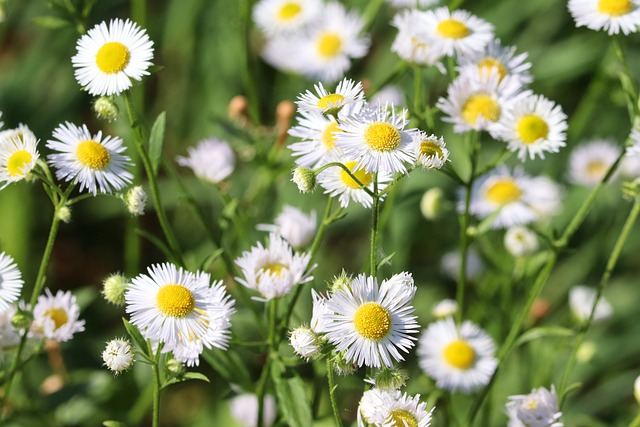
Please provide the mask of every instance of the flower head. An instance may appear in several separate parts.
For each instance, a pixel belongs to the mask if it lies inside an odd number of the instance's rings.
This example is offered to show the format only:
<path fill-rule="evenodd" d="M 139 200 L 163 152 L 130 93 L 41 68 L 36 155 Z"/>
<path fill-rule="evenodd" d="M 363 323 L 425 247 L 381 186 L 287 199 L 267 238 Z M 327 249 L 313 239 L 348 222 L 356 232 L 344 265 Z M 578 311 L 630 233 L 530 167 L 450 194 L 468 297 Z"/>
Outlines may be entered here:
<path fill-rule="evenodd" d="M 129 213 L 134 216 L 140 216 L 144 214 L 144 211 L 148 198 L 147 194 L 142 186 L 135 186 L 130 189 L 127 193 L 125 197 L 125 202 Z"/>
<path fill-rule="evenodd" d="M 227 178 L 233 171 L 235 167 L 235 155 L 230 145 L 226 142 L 213 137 L 211 139 L 200 141 L 196 147 L 188 149 L 189 157 L 178 157 L 177 160 L 179 165 L 191 168 L 196 176 L 205 181 L 216 184 Z"/>
<path fill-rule="evenodd" d="M 285 204 L 280 214 L 276 217 L 274 225 L 263 224 L 258 226 L 259 229 L 279 234 L 295 249 L 299 249 L 304 247 L 311 243 L 315 235 L 317 227 L 316 211 L 313 211 L 308 215 L 299 209 Z"/>
<path fill-rule="evenodd" d="M 571 182 L 589 187 L 594 187 L 601 182 L 611 167 L 615 162 L 621 153 L 621 150 L 613 141 L 604 139 L 597 139 L 581 144 L 572 150 L 569 160 L 569 170 L 568 175 Z"/>
<path fill-rule="evenodd" d="M 346 107 L 349 113 L 353 110 L 359 110 L 364 102 L 364 97 L 362 83 L 345 78 L 338 83 L 334 92 L 327 91 L 321 81 L 314 86 L 315 93 L 308 90 L 303 94 L 299 95 L 296 103 L 300 112 L 317 112 L 326 115 L 337 115 Z"/>
<path fill-rule="evenodd" d="M 77 303 L 74 295 L 69 291 L 65 292 L 58 290 L 55 296 L 51 293 L 49 289 L 45 289 L 45 294 L 38 296 L 37 302 L 33 310 L 34 320 L 30 329 L 32 336 L 39 338 L 51 339 L 60 342 L 65 342 L 71 339 L 75 333 L 84 331 L 85 320 L 79 320 L 79 316 L 80 308 Z"/>
<path fill-rule="evenodd" d="M 448 7 L 444 6 L 434 10 L 429 10 L 424 13 L 423 25 L 428 35 L 433 41 L 433 49 L 441 52 L 441 55 L 453 56 L 454 53 L 459 55 L 473 52 L 482 51 L 485 47 L 493 38 L 493 25 L 475 16 L 464 10 L 459 10 L 449 11 Z"/>
<path fill-rule="evenodd" d="M 563 423 L 559 421 L 562 414 L 559 410 L 555 388 L 551 385 L 551 390 L 541 387 L 537 389 L 533 389 L 531 393 L 527 395 L 519 395 L 509 396 L 509 400 L 506 407 L 509 418 L 509 427 L 563 427 Z"/>
<path fill-rule="evenodd" d="M 117 375 L 129 369 L 128 368 L 132 366 L 134 359 L 134 353 L 129 341 L 125 339 L 115 339 L 108 342 L 102 354 L 102 358 L 104 362 L 104 365 L 116 375 Z"/>
<path fill-rule="evenodd" d="M 593 30 L 605 30 L 610 35 L 622 33 L 626 35 L 637 32 L 640 24 L 640 2 L 636 0 L 569 0 L 568 7 L 571 14 L 576 22 L 576 27 L 585 26 Z"/>
<path fill-rule="evenodd" d="M 519 226 L 509 227 L 505 234 L 504 241 L 505 249 L 515 257 L 520 257 L 532 254 L 538 249 L 538 240 L 535 233 L 525 227 Z"/>
<path fill-rule="evenodd" d="M 418 131 L 413 140 L 414 153 L 417 163 L 426 169 L 439 169 L 448 161 L 449 153 L 445 145 L 444 138 L 433 135 L 429 135 L 423 131 Z"/>
<path fill-rule="evenodd" d="M 317 15 L 321 7 L 321 2 L 318 0 L 259 0 L 253 7 L 253 19 L 259 29 L 268 35 L 289 34 L 302 28 L 313 20 Z"/>
<path fill-rule="evenodd" d="M 586 322 L 591 314 L 597 294 L 597 292 L 593 289 L 583 285 L 577 285 L 572 287 L 569 293 L 569 306 L 574 316 L 581 322 Z M 607 300 L 601 297 L 596 305 L 593 320 L 596 321 L 603 320 L 611 316 L 613 312 L 613 308 Z"/>
<path fill-rule="evenodd" d="M 0 132 L 0 189 L 11 183 L 19 181 L 26 178 L 35 166 L 39 156 L 37 149 L 38 142 L 34 134 L 25 125 L 21 125 L 17 128 Z"/>
<path fill-rule="evenodd" d="M 346 208 L 351 201 L 357 202 L 367 208 L 371 207 L 373 202 L 373 198 L 365 188 L 372 192 L 374 188 L 374 174 L 366 171 L 363 166 L 358 166 L 358 162 L 354 160 L 350 161 L 342 160 L 343 165 L 351 172 L 351 176 L 347 171 L 340 167 L 331 167 L 321 172 L 318 176 L 318 180 L 320 184 L 325 190 L 325 194 L 329 194 L 332 197 L 338 197 L 341 206 Z M 391 174 L 383 171 L 377 175 L 378 192 L 384 190 L 391 180 Z"/>
<path fill-rule="evenodd" d="M 320 354 L 320 345 L 321 341 L 319 336 L 311 329 L 307 327 L 299 327 L 290 332 L 290 343 L 297 355 L 308 360 L 317 358 Z"/>
<path fill-rule="evenodd" d="M 390 390 L 386 391 L 374 388 L 365 392 L 360 401 L 358 409 L 358 426 L 365 426 L 364 422 L 375 427 L 404 427 L 409 426 L 414 427 L 427 427 L 431 425 L 432 415 L 433 408 L 430 412 L 426 410 L 427 402 L 420 402 L 420 395 L 411 396 L 398 390 Z"/>

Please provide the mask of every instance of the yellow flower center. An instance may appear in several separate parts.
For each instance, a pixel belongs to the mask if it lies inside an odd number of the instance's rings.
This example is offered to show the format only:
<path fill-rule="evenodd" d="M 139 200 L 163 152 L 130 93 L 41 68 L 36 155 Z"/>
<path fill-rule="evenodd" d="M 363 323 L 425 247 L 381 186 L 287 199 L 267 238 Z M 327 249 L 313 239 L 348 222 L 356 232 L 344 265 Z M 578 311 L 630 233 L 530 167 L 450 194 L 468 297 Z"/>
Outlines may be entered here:
<path fill-rule="evenodd" d="M 261 268 L 264 272 L 270 275 L 275 275 L 279 277 L 282 276 L 283 272 L 287 272 L 287 268 L 286 265 L 278 263 L 268 263 Z"/>
<path fill-rule="evenodd" d="M 364 138 L 365 142 L 372 150 L 382 152 L 393 151 L 401 144 L 401 135 L 399 130 L 391 124 L 386 122 L 374 122 L 367 127 L 364 133 Z"/>
<path fill-rule="evenodd" d="M 364 168 L 361 168 L 355 171 L 354 170 L 357 163 L 355 160 L 350 162 L 345 162 L 344 164 L 359 181 L 366 187 L 371 183 L 372 179 L 372 174 L 366 172 Z M 363 188 L 345 171 L 341 169 L 340 176 L 342 182 L 351 188 L 358 189 Z"/>
<path fill-rule="evenodd" d="M 517 125 L 517 132 L 520 138 L 525 144 L 529 144 L 533 143 L 539 139 L 548 137 L 549 126 L 540 116 L 533 114 L 529 114 L 520 119 Z"/>
<path fill-rule="evenodd" d="M 628 14 L 633 8 L 632 2 L 629 0 L 599 0 L 598 5 L 598 11 L 604 14 L 612 16 L 620 16 Z"/>
<path fill-rule="evenodd" d="M 342 45 L 342 38 L 338 34 L 331 32 L 326 32 L 320 36 L 317 42 L 317 46 L 319 54 L 323 57 L 328 59 L 332 58 L 336 56 L 340 53 Z"/>
<path fill-rule="evenodd" d="M 91 140 L 87 140 L 79 143 L 76 150 L 76 157 L 81 164 L 95 170 L 101 170 L 106 168 L 110 162 L 110 155 L 107 149 L 102 145 L 96 141 Z"/>
<path fill-rule="evenodd" d="M 609 167 L 606 163 L 600 160 L 596 160 L 588 163 L 586 167 L 587 172 L 590 176 L 597 177 L 601 177 L 605 174 Z"/>
<path fill-rule="evenodd" d="M 420 155 L 427 157 L 435 156 L 438 158 L 442 158 L 443 154 L 442 150 L 440 146 L 431 141 L 422 141 L 420 144 Z"/>
<path fill-rule="evenodd" d="M 7 169 L 10 175 L 14 177 L 17 176 L 21 176 L 25 175 L 24 168 L 27 165 L 32 161 L 32 156 L 28 151 L 24 150 L 18 150 L 11 155 L 8 160 L 7 165 Z"/>
<path fill-rule="evenodd" d="M 446 346 L 443 352 L 443 357 L 447 363 L 457 368 L 466 370 L 474 363 L 476 355 L 472 347 L 465 341 L 461 339 L 454 340 Z"/>
<path fill-rule="evenodd" d="M 278 13 L 278 19 L 282 21 L 288 21 L 293 19 L 301 12 L 302 8 L 298 3 L 294 2 L 288 2 L 283 5 L 280 9 Z"/>
<path fill-rule="evenodd" d="M 456 39 L 463 38 L 469 35 L 470 31 L 468 27 L 463 23 L 457 20 L 453 19 L 448 19 L 439 23 L 436 30 L 437 30 L 438 34 L 444 37 Z"/>
<path fill-rule="evenodd" d="M 471 96 L 464 105 L 462 109 L 462 116 L 465 121 L 474 126 L 480 116 L 489 121 L 494 122 L 499 119 L 501 111 L 499 105 L 493 97 L 485 94 L 477 94 Z"/>
<path fill-rule="evenodd" d="M 195 307 L 195 298 L 192 292 L 184 286 L 179 284 L 168 284 L 160 288 L 156 296 L 156 302 L 160 311 L 167 316 L 181 318 L 186 316 L 193 312 Z"/>
<path fill-rule="evenodd" d="M 325 129 L 322 134 L 322 140 L 323 144 L 328 151 L 334 149 L 336 139 L 335 132 L 344 132 L 338 128 L 338 122 L 330 122 Z"/>
<path fill-rule="evenodd" d="M 332 108 L 341 103 L 345 99 L 343 95 L 337 94 L 328 94 L 319 99 L 317 103 L 317 106 L 323 109 L 327 109 Z"/>
<path fill-rule="evenodd" d="M 484 73 L 489 73 L 493 70 L 497 71 L 499 76 L 499 80 L 502 80 L 507 74 L 507 70 L 503 63 L 497 59 L 492 57 L 487 57 L 479 62 L 478 66 L 482 75 Z"/>
<path fill-rule="evenodd" d="M 532 400 L 526 403 L 526 405 L 527 409 L 531 411 L 536 409 L 538 406 L 537 401 L 533 399 Z"/>
<path fill-rule="evenodd" d="M 510 178 L 502 178 L 487 189 L 485 195 L 488 200 L 501 206 L 518 200 L 522 196 L 522 191 L 515 181 Z"/>
<path fill-rule="evenodd" d="M 389 415 L 393 423 L 391 427 L 418 427 L 418 422 L 414 415 L 409 412 L 405 410 L 397 409 L 399 410 L 394 410 L 390 411 Z"/>
<path fill-rule="evenodd" d="M 62 309 L 58 308 L 53 308 L 46 311 L 45 315 L 49 317 L 53 320 L 55 326 L 55 330 L 59 329 L 62 326 L 67 323 L 68 317 L 66 311 Z"/>
<path fill-rule="evenodd" d="M 354 325 L 358 333 L 365 338 L 374 341 L 379 341 L 385 337 L 389 332 L 391 328 L 391 317 L 388 311 L 378 303 L 372 302 L 367 302 L 360 306 L 357 310 L 354 316 Z"/>
<path fill-rule="evenodd" d="M 99 50 L 96 56 L 96 64 L 101 71 L 107 74 L 111 74 L 123 71 L 129 63 L 130 55 L 129 49 L 126 46 L 119 42 L 106 42 Z"/>

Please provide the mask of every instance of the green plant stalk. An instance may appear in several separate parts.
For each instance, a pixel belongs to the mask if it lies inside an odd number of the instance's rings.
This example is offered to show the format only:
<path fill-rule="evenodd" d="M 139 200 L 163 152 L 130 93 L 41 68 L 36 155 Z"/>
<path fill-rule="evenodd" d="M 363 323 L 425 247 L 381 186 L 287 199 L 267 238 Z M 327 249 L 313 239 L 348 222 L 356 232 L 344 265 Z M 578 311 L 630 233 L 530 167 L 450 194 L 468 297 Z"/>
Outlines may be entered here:
<path fill-rule="evenodd" d="M 418 119 L 418 128 L 422 128 L 424 120 L 423 117 L 423 111 L 422 78 L 422 68 L 417 65 L 413 67 L 414 71 L 414 105 L 413 103 L 414 114 Z"/>
<path fill-rule="evenodd" d="M 161 353 L 161 348 L 158 346 L 157 353 L 154 358 L 152 366 L 153 380 L 154 387 L 153 392 L 152 427 L 159 427 L 160 394 L 161 390 L 160 384 L 159 365 L 159 361 Z M 148 350 L 150 354 L 153 354 L 153 350 L 150 342 L 148 339 Z"/>
<path fill-rule="evenodd" d="M 576 357 L 579 349 L 583 342 L 587 332 L 593 321 L 595 314 L 597 305 L 600 300 L 605 287 L 608 285 L 612 272 L 616 265 L 622 249 L 632 230 L 634 225 L 637 220 L 640 213 L 640 199 L 636 198 L 631 210 L 619 235 L 607 262 L 605 269 L 597 288 L 597 292 L 588 319 L 582 326 L 573 347 L 572 352 L 562 378 L 559 389 L 559 407 L 561 409 L 566 397 L 565 391 L 570 376 L 576 361 Z"/>
<path fill-rule="evenodd" d="M 630 118 L 633 122 L 634 118 L 640 116 L 640 106 L 638 106 L 638 89 L 633 79 L 623 47 L 621 39 L 618 37 L 614 37 L 612 42 L 618 59 L 623 67 L 623 72 L 619 79 L 627 100 L 627 106 Z"/>
<path fill-rule="evenodd" d="M 375 195 L 376 193 L 371 190 L 360 181 L 347 166 L 339 162 L 331 162 L 322 166 L 317 169 L 313 170 L 316 176 L 321 172 L 331 167 L 339 167 L 353 179 L 361 188 L 364 191 L 373 198 L 375 199 Z"/>
<path fill-rule="evenodd" d="M 371 233 L 370 260 L 370 274 L 374 279 L 377 275 L 377 249 L 379 213 L 380 207 L 380 201 L 378 193 L 378 183 L 377 181 L 378 177 L 377 172 L 373 174 L 374 189 L 373 192 L 374 194 L 373 199 L 372 210 Z"/>
<path fill-rule="evenodd" d="M 279 342 L 276 336 L 277 312 L 277 299 L 268 300 L 269 309 L 268 313 L 269 323 L 268 335 L 267 340 L 269 344 L 269 349 L 265 363 L 256 389 L 256 393 L 258 401 L 258 414 L 257 427 L 263 427 L 264 407 L 264 399 L 266 391 L 266 383 L 268 378 L 271 365 L 271 361 L 275 353 L 277 356 L 277 349 Z"/>
<path fill-rule="evenodd" d="M 343 426 L 339 410 L 336 399 L 335 392 L 337 386 L 335 383 L 333 368 L 331 362 L 331 358 L 327 357 L 326 359 L 327 371 L 329 393 L 329 397 L 331 405 L 334 421 L 336 427 L 341 427 Z"/>
<path fill-rule="evenodd" d="M 640 427 L 640 411 L 638 414 L 632 421 L 629 425 L 629 427 Z"/>

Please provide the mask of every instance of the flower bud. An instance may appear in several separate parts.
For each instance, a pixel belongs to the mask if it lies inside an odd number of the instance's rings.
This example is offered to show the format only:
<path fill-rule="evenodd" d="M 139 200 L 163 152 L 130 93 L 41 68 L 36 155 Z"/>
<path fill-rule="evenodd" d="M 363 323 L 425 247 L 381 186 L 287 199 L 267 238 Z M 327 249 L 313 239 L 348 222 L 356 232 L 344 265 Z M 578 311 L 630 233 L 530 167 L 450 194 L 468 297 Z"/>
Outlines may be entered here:
<path fill-rule="evenodd" d="M 353 374 L 357 371 L 357 366 L 352 363 L 347 361 L 344 357 L 344 352 L 334 352 L 331 360 L 333 368 L 336 373 L 341 376 L 345 376 Z"/>
<path fill-rule="evenodd" d="M 184 374 L 185 370 L 184 364 L 181 362 L 173 358 L 170 359 L 166 361 L 166 368 L 168 375 L 175 378 L 179 377 Z"/>
<path fill-rule="evenodd" d="M 317 182 L 316 181 L 316 174 L 312 169 L 299 166 L 294 169 L 293 172 L 292 182 L 293 182 L 297 185 L 300 192 L 305 193 L 313 192 L 315 190 Z"/>
<path fill-rule="evenodd" d="M 144 214 L 144 210 L 148 199 L 148 197 L 142 186 L 135 186 L 128 191 L 125 197 L 125 201 L 128 210 L 131 215 L 136 216 L 140 216 Z"/>
<path fill-rule="evenodd" d="M 296 354 L 307 360 L 311 359 L 314 360 L 320 355 L 321 346 L 320 345 L 320 341 L 316 333 L 308 327 L 300 327 L 293 330 L 290 335 L 290 343 Z"/>
<path fill-rule="evenodd" d="M 121 306 L 125 304 L 125 293 L 129 284 L 129 280 L 124 276 L 120 274 L 114 274 L 109 276 L 104 280 L 102 294 L 105 299 L 109 302 L 117 306 Z"/>
<path fill-rule="evenodd" d="M 434 306 L 432 310 L 432 315 L 437 318 L 442 319 L 454 315 L 458 309 L 458 305 L 456 301 L 451 299 L 443 299 Z"/>
<path fill-rule="evenodd" d="M 442 189 L 436 187 L 428 190 L 423 194 L 420 204 L 420 210 L 423 216 L 428 220 L 435 220 L 439 218 L 444 211 L 443 206 L 444 197 Z"/>
<path fill-rule="evenodd" d="M 116 103 L 109 97 L 104 97 L 104 96 L 97 99 L 94 103 L 93 108 L 96 115 L 98 119 L 106 120 L 110 122 L 114 120 L 118 117 L 119 113 L 119 109 Z"/>
<path fill-rule="evenodd" d="M 18 309 L 11 319 L 11 325 L 17 330 L 25 329 L 29 328 L 33 320 L 33 316 L 32 312 L 18 308 Z"/>
<path fill-rule="evenodd" d="M 535 233 L 524 227 L 520 226 L 516 226 L 509 228 L 505 234 L 504 240 L 504 244 L 508 252 L 515 257 L 520 257 L 533 254 L 538 248 L 538 241 Z"/>
<path fill-rule="evenodd" d="M 375 386 L 379 389 L 385 391 L 391 391 L 399 389 L 403 387 L 406 383 L 408 376 L 404 370 L 396 368 L 390 369 L 383 369 L 379 370 L 374 374 L 374 378 Z"/>
<path fill-rule="evenodd" d="M 71 209 L 67 206 L 61 206 L 63 207 L 59 207 L 56 211 L 56 215 L 58 219 L 65 223 L 69 223 L 71 219 Z"/>

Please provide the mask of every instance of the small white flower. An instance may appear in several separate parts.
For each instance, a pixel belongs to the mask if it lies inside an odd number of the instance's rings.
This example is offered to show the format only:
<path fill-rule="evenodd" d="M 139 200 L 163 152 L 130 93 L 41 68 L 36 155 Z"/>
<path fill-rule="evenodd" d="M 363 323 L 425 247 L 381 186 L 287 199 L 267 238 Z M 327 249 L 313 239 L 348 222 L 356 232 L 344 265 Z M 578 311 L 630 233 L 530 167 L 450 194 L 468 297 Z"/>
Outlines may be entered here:
<path fill-rule="evenodd" d="M 4 252 L 0 252 L 0 313 L 6 312 L 12 307 L 13 303 L 17 301 L 20 296 L 20 293 L 24 284 L 20 270 L 12 257 Z"/>
<path fill-rule="evenodd" d="M 192 147 L 188 149 L 189 157 L 178 157 L 177 160 L 179 165 L 191 168 L 196 176 L 201 179 L 210 183 L 217 184 L 227 178 L 233 171 L 235 167 L 235 155 L 230 145 L 225 141 L 220 140 L 216 138 L 200 141 L 196 147 Z"/>
<path fill-rule="evenodd" d="M 413 140 L 414 153 L 416 160 L 416 162 L 426 169 L 440 169 L 448 160 L 449 156 L 449 152 L 447 149 L 443 138 L 434 135 L 430 135 L 423 131 L 418 131 Z"/>
<path fill-rule="evenodd" d="M 331 167 L 321 172 L 318 176 L 318 180 L 320 184 L 325 190 L 325 194 L 328 194 L 332 197 L 338 197 L 341 206 L 346 208 L 351 201 L 359 203 L 365 207 L 370 208 L 373 202 L 372 196 L 366 192 L 365 187 L 373 192 L 374 186 L 374 175 L 368 172 L 362 167 L 357 166 L 358 161 L 345 161 L 341 161 L 350 172 L 360 183 L 353 179 L 345 170 L 340 167 L 336 166 Z M 392 179 L 390 174 L 385 171 L 378 173 L 378 191 L 383 191 Z"/>
<path fill-rule="evenodd" d="M 27 126 L 21 124 L 18 128 L 7 130 L 0 132 L 0 189 L 11 183 L 19 181 L 27 177 L 31 171 L 36 165 L 39 155 L 37 148 L 38 141 L 33 133 Z"/>
<path fill-rule="evenodd" d="M 335 115 L 342 111 L 346 107 L 349 114 L 355 110 L 360 110 L 364 102 L 364 97 L 362 83 L 345 78 L 336 86 L 335 92 L 328 92 L 321 82 L 314 85 L 315 93 L 308 90 L 303 94 L 299 95 L 296 102 L 298 109 L 302 112 L 314 112 L 321 113 L 325 115 Z"/>
<path fill-rule="evenodd" d="M 602 181 L 608 171 L 615 162 L 621 153 L 621 149 L 612 140 L 596 139 L 581 144 L 572 150 L 569 160 L 569 170 L 568 175 L 571 182 L 589 187 L 594 187 Z"/>
<path fill-rule="evenodd" d="M 144 214 L 144 210 L 148 199 L 148 197 L 145 191 L 142 186 L 135 186 L 129 190 L 125 198 L 125 200 L 129 213 L 135 216 L 140 216 Z"/>
<path fill-rule="evenodd" d="M 232 416 L 245 427 L 256 427 L 258 418 L 258 400 L 256 394 L 241 394 L 231 399 L 229 403 Z M 263 420 L 262 425 L 265 427 L 271 427 L 275 421 L 277 414 L 277 410 L 276 401 L 274 397 L 270 395 L 265 395 L 263 401 Z"/>
<path fill-rule="evenodd" d="M 440 319 L 446 318 L 454 315 L 458 310 L 458 306 L 457 301 L 450 299 L 443 299 L 434 306 L 432 310 L 432 315 L 437 318 Z"/>
<path fill-rule="evenodd" d="M 317 334 L 311 329 L 307 327 L 300 327 L 293 330 L 290 335 L 290 343 L 296 354 L 307 360 L 314 359 L 320 355 L 320 340 Z"/>
<path fill-rule="evenodd" d="M 280 214 L 276 217 L 274 225 L 262 224 L 258 226 L 258 229 L 271 232 L 276 233 L 283 237 L 294 249 L 300 249 L 310 244 L 316 234 L 317 224 L 316 211 L 313 211 L 308 215 L 293 206 L 285 205 Z"/>
<path fill-rule="evenodd" d="M 311 290 L 313 303 L 312 310 L 312 318 L 310 324 L 310 328 L 317 334 L 321 334 L 326 332 L 326 328 L 329 321 L 328 316 L 331 313 L 327 306 L 328 296 L 318 293 L 313 289 Z"/>
<path fill-rule="evenodd" d="M 85 320 L 79 320 L 80 308 L 77 303 L 74 295 L 69 291 L 65 292 L 58 290 L 55 296 L 51 294 L 50 289 L 45 289 L 45 294 L 38 296 L 37 302 L 33 310 L 34 320 L 30 329 L 31 335 L 38 338 L 42 338 L 51 339 L 60 342 L 65 342 L 71 339 L 75 333 L 84 331 Z"/>
<path fill-rule="evenodd" d="M 411 396 L 398 390 L 383 391 L 379 389 L 375 388 L 365 392 L 360 401 L 358 409 L 358 427 L 364 427 L 366 423 L 375 427 L 404 427 L 408 426 L 423 427 L 429 427 L 431 424 L 433 408 L 430 412 L 426 410 L 427 402 L 420 402 L 420 395 Z"/>
<path fill-rule="evenodd" d="M 448 7 L 444 6 L 437 9 L 424 12 L 424 27 L 428 35 L 433 41 L 433 48 L 438 51 L 443 55 L 452 56 L 456 54 L 460 55 L 483 50 L 488 43 L 493 39 L 493 25 L 475 16 L 464 10 L 459 10 L 449 11 Z"/>
<path fill-rule="evenodd" d="M 564 427 L 563 423 L 559 421 L 562 414 L 559 410 L 555 388 L 552 385 L 550 391 L 543 387 L 537 389 L 533 389 L 531 393 L 527 395 L 519 395 L 509 396 L 509 400 L 506 407 L 509 418 L 508 427 Z"/>
<path fill-rule="evenodd" d="M 530 84 L 533 80 L 529 71 L 532 64 L 526 61 L 528 55 L 525 53 L 515 55 L 516 48 L 502 46 L 500 40 L 496 38 L 489 43 L 484 50 L 468 53 L 458 58 L 458 65 L 457 69 L 460 74 L 468 72 L 472 70 L 479 74 L 486 74 L 492 71 L 498 73 L 500 81 L 507 76 L 511 76 L 524 85 Z"/>
<path fill-rule="evenodd" d="M 253 11 L 252 15 L 257 27 L 268 35 L 283 34 L 289 34 L 300 29 L 315 19 L 320 10 L 321 4 L 319 0 L 259 0 L 253 7 Z"/>
<path fill-rule="evenodd" d="M 505 234 L 504 245 L 509 253 L 516 257 L 520 257 L 533 254 L 538 248 L 538 240 L 536 235 L 530 230 L 525 227 L 519 226 L 509 227 Z"/>
<path fill-rule="evenodd" d="M 438 4 L 440 0 L 416 0 L 400 0 L 386 0 L 390 5 L 396 8 L 415 8 L 416 6 L 423 9 L 426 8 L 431 7 Z"/>
<path fill-rule="evenodd" d="M 134 355 L 133 350 L 129 341 L 125 339 L 115 339 L 108 342 L 105 349 L 102 353 L 102 358 L 106 367 L 112 371 L 116 375 L 128 370 L 128 368 L 132 366 Z"/>
<path fill-rule="evenodd" d="M 640 376 L 638 376 L 634 382 L 634 396 L 637 402 L 640 404 Z"/>
<path fill-rule="evenodd" d="M 570 289 L 569 296 L 569 306 L 574 316 L 581 322 L 586 322 L 590 316 L 597 294 L 596 290 L 583 285 L 576 285 Z M 609 317 L 613 314 L 613 309 L 609 302 L 601 296 L 596 306 L 593 321 L 598 321 L 603 320 Z"/>
<path fill-rule="evenodd" d="M 400 12 L 393 17 L 392 25 L 398 28 L 398 33 L 391 47 L 391 51 L 397 53 L 399 57 L 411 63 L 419 65 L 434 65 L 439 63 L 444 54 L 443 49 L 435 49 L 433 39 L 427 31 L 425 15 L 424 11 L 413 9 L 408 9 Z"/>
<path fill-rule="evenodd" d="M 292 136 L 302 139 L 302 141 L 294 142 L 288 145 L 295 159 L 296 164 L 303 167 L 316 168 L 320 167 L 339 156 L 340 151 L 336 146 L 336 133 L 342 132 L 336 119 L 329 115 L 324 116 L 321 112 L 300 110 L 302 118 L 298 118 L 298 124 L 289 129 L 288 133 Z"/>
<path fill-rule="evenodd" d="M 404 99 L 402 90 L 399 86 L 391 84 L 387 84 L 373 95 L 370 98 L 370 104 L 375 105 L 393 105 L 397 108 L 402 107 L 404 102 Z"/>
<path fill-rule="evenodd" d="M 637 0 L 569 0 L 568 5 L 569 10 L 575 21 L 577 27 L 585 26 L 593 30 L 606 30 L 610 36 L 621 32 L 626 35 L 637 32 L 640 24 L 640 2 Z"/>

